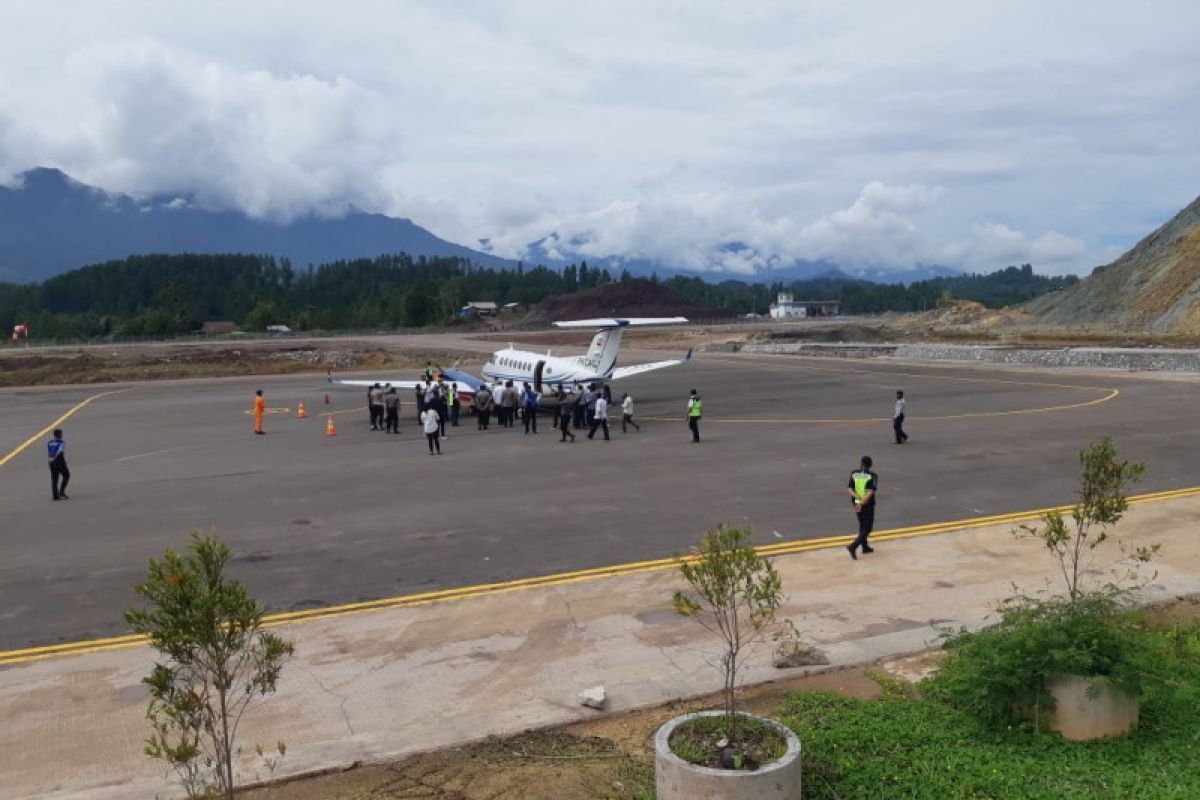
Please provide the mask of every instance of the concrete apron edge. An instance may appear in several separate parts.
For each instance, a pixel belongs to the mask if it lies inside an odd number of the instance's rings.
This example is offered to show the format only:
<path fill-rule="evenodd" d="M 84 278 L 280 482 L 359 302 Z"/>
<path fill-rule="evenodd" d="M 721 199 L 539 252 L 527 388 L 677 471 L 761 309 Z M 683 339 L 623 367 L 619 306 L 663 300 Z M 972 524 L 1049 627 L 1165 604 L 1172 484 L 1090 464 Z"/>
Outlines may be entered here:
<path fill-rule="evenodd" d="M 468 586 L 362 602 L 265 615 L 264 627 L 290 626 L 342 617 L 402 608 L 410 608 L 466 600 L 511 592 L 553 587 L 671 569 L 680 562 L 677 556 L 499 582 Z M 1070 513 L 1072 506 L 1060 506 L 876 531 L 872 541 L 883 542 L 961 532 L 1002 524 L 1016 525 L 1037 520 L 1049 512 Z M 0 652 L 0 668 L 48 660 L 147 646 L 146 638 L 136 634 L 17 649 Z M 855 536 L 847 534 L 759 545 L 756 549 L 762 556 L 776 557 L 847 546 Z M 1190 498 L 1200 496 L 1200 486 L 1141 494 L 1129 497 L 1130 506 Z"/>
<path fill-rule="evenodd" d="M 238 785 L 238 792 L 267 787 L 282 787 L 291 783 L 344 772 L 366 766 L 383 764 L 407 758 L 466 747 L 500 737 L 553 730 L 603 716 L 617 715 L 657 709 L 714 696 L 717 692 L 710 688 L 686 694 L 666 696 L 653 701 L 611 706 L 602 712 L 586 713 L 579 709 L 558 709 L 536 724 L 519 724 L 475 736 L 438 744 L 404 748 L 351 737 L 342 749 L 331 752 L 328 741 L 300 747 L 298 755 L 310 765 L 294 772 L 287 771 L 273 779 L 243 782 Z M 937 648 L 943 626 L 930 624 L 916 628 L 826 643 L 820 647 L 829 658 L 829 663 L 760 673 L 769 676 L 740 682 L 739 691 L 779 684 L 814 675 L 873 665 L 916 655 Z M 1172 581 L 1169 585 L 1155 585 L 1152 597 L 1144 591 L 1138 600 L 1138 605 L 1149 605 L 1200 593 L 1200 575 L 1189 579 Z M 35 800 L 124 800 L 136 787 L 99 787 L 38 795 Z M 986 623 L 982 621 L 966 628 L 977 629 Z"/>

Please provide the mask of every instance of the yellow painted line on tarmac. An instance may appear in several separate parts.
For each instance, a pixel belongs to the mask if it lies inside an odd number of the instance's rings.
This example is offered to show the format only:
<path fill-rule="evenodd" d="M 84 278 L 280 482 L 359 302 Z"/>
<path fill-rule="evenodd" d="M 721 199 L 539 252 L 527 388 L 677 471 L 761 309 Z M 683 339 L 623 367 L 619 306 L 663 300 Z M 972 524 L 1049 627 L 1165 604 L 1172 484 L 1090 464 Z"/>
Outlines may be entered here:
<path fill-rule="evenodd" d="M 66 420 L 86 406 L 97 399 L 127 391 L 127 389 L 118 389 L 97 394 L 89 397 L 74 406 L 57 419 L 52 422 L 0 459 L 0 466 L 4 466 L 33 444 L 62 424 Z"/>
<path fill-rule="evenodd" d="M 1118 389 L 1113 388 L 1103 397 L 1077 403 L 1053 406 L 988 412 L 967 412 L 956 414 L 921 416 L 908 416 L 906 420 L 932 421 L 987 417 L 995 417 L 1056 412 L 1093 406 L 1113 400 L 1121 393 Z M 779 419 L 749 419 L 710 417 L 706 416 L 702 419 L 705 423 L 742 424 L 852 424 L 891 422 L 892 417 L 870 418 L 801 418 Z M 649 421 L 672 422 L 684 421 L 682 418 L 644 417 Z M 1074 387 L 1078 388 L 1093 388 L 1098 391 L 1105 391 L 1099 387 Z"/>
<path fill-rule="evenodd" d="M 792 367 L 803 370 L 849 374 L 883 375 L 942 381 L 1009 385 L 1068 390 L 1105 392 L 1105 396 L 1082 402 L 1043 407 L 987 412 L 967 412 L 956 414 L 905 417 L 911 421 L 929 421 L 1010 416 L 1058 412 L 1098 405 L 1113 400 L 1121 394 L 1119 389 L 1111 387 L 991 378 L 979 378 L 959 376 L 933 375 L 885 369 L 878 369 L 821 367 L 805 364 Z M 891 421 L 891 417 L 869 418 L 816 418 L 752 419 L 704 417 L 705 422 L 724 424 L 872 424 Z M 682 421 L 682 417 L 644 417 L 649 421 L 671 422 Z"/>
<path fill-rule="evenodd" d="M 374 600 L 266 615 L 263 624 L 270 627 L 325 620 L 390 609 L 417 607 L 538 588 L 548 588 L 607 578 L 662 571 L 674 568 L 680 562 L 676 556 L 499 582 L 468 586 Z M 1066 505 L 934 523 L 878 531 L 872 534 L 873 541 L 891 541 L 970 530 L 989 526 L 1036 521 L 1049 512 L 1069 513 L 1073 506 Z M 122 636 L 103 638 L 0 652 L 0 666 L 10 666 L 57 658 L 143 646 L 148 642 L 145 636 L 129 634 Z M 855 539 L 853 534 L 781 542 L 759 546 L 756 550 L 762 555 L 774 557 L 843 546 Z M 1130 497 L 1129 502 L 1134 505 L 1200 496 L 1200 486 L 1149 493 Z"/>

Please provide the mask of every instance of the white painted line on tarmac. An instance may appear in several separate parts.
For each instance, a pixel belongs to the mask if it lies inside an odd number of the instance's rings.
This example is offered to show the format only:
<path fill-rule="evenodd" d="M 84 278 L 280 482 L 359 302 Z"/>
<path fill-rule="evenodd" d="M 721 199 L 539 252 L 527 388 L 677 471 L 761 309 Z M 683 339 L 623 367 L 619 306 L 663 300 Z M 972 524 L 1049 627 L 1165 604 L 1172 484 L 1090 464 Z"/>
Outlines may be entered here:
<path fill-rule="evenodd" d="M 156 455 L 166 454 L 191 448 L 186 446 L 177 447 L 125 456 L 114 459 L 112 463 L 118 463 Z"/>

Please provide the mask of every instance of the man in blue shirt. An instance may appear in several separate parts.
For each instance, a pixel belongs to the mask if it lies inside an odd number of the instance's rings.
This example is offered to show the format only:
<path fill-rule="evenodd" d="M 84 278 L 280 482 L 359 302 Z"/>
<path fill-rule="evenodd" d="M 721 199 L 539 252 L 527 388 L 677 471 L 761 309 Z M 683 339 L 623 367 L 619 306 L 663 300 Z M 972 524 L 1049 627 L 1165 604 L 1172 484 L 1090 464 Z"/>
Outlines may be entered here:
<path fill-rule="evenodd" d="M 52 484 L 52 499 L 56 501 L 60 499 L 69 499 L 65 491 L 70 478 L 70 474 L 65 457 L 66 446 L 61 429 L 54 429 L 53 438 L 47 443 L 47 448 Z"/>

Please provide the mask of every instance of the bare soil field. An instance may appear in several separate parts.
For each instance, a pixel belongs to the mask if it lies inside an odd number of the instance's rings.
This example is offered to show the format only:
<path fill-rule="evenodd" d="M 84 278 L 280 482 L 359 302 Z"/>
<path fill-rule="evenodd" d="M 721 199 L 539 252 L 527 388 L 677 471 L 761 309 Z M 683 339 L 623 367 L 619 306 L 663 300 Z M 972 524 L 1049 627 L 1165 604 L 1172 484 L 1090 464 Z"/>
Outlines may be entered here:
<path fill-rule="evenodd" d="M 417 369 L 430 360 L 436 363 L 450 363 L 464 354 L 444 351 L 402 348 L 369 341 L 341 339 L 298 341 L 293 340 L 155 345 L 97 345 L 73 348 L 20 349 L 0 350 L 0 387 L 104 383 L 114 382 L 259 375 L 276 375 L 339 370 Z"/>

